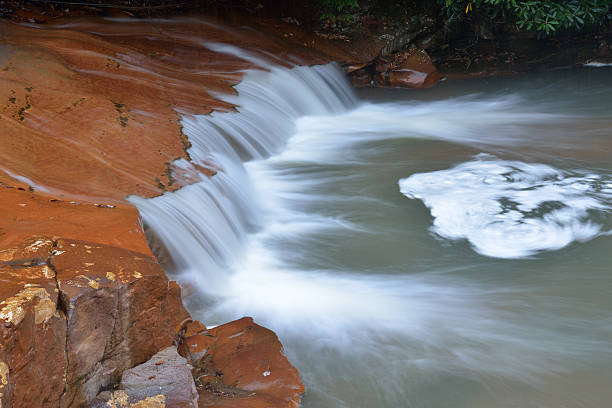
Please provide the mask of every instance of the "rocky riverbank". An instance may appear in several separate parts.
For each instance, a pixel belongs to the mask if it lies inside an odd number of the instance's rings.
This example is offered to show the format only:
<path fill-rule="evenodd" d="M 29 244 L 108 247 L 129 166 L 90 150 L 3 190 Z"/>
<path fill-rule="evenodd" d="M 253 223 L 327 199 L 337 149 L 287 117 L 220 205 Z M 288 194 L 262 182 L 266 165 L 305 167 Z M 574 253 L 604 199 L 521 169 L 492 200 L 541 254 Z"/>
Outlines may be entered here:
<path fill-rule="evenodd" d="M 148 246 L 138 212 L 124 200 L 132 193 L 149 198 L 189 183 L 189 170 L 173 168 L 175 159 L 188 159 L 188 142 L 181 131 L 180 116 L 233 108 L 209 95 L 214 92 L 230 92 L 250 63 L 235 57 L 210 51 L 203 44 L 207 41 L 230 43 L 245 49 L 262 49 L 280 57 L 288 54 L 281 40 L 226 27 L 216 21 L 184 18 L 161 23 L 148 21 L 61 20 L 47 25 L 17 24 L 0 20 L 0 88 L 2 127 L 0 149 L 0 207 L 3 215 L 0 230 L 0 278 L 3 282 L 0 298 L 0 402 L 2 407 L 82 406 L 124 398 L 135 406 L 193 406 L 198 399 L 200 406 L 296 406 L 304 389 L 296 370 L 289 364 L 275 335 L 246 318 L 208 331 L 203 324 L 191 323 L 176 282 L 169 281 Z M 196 393 L 188 405 L 174 404 L 171 393 L 132 392 L 134 384 L 115 393 L 127 371 L 169 347 L 178 347 L 194 370 Z M 294 63 L 327 62 L 327 57 L 308 50 L 292 50 Z M 156 365 L 162 379 L 164 370 L 164 364 Z M 199 168 L 209 177 L 215 172 Z M 156 384 L 156 379 L 147 377 L 145 382 Z"/>
<path fill-rule="evenodd" d="M 443 30 L 423 15 L 409 21 L 402 30 L 383 24 L 368 24 L 368 35 L 330 31 L 322 32 L 304 27 L 297 16 L 258 12 L 227 12 L 221 18 L 186 16 L 155 20 L 134 18 L 135 10 L 118 9 L 104 17 L 91 17 L 91 10 L 44 10 L 19 6 L 0 22 L 0 210 L 3 215 L 0 230 L 0 407 L 77 406 L 267 406 L 296 407 L 304 390 L 298 374 L 284 356 L 276 335 L 246 318 L 209 330 L 201 323 L 192 321 L 182 304 L 181 289 L 167 277 L 149 246 L 137 211 L 125 199 L 130 195 L 153 197 L 191 183 L 196 170 L 209 177 L 224 169 L 180 168 L 174 164 L 179 159 L 189 160 L 189 141 L 181 131 L 181 116 L 233 110 L 233 106 L 215 99 L 214 93 L 227 93 L 257 61 L 211 50 L 209 43 L 230 44 L 281 65 L 341 62 L 357 86 L 429 87 L 446 78 L 515 73 L 609 58 L 609 35 L 535 44 L 533 38 L 483 39 L 462 50 L 460 38 L 449 52 Z M 538 54 L 544 43 L 547 54 Z"/>

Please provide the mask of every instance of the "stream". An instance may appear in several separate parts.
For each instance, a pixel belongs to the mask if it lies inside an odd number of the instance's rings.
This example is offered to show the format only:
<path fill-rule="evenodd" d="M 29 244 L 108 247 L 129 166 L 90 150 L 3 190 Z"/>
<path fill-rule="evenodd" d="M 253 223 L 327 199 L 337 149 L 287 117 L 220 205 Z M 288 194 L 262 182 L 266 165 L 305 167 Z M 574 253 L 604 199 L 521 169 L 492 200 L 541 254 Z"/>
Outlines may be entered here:
<path fill-rule="evenodd" d="M 219 171 L 209 179 L 200 175 L 194 184 L 152 199 L 129 198 L 140 212 L 151 244 L 171 276 L 182 284 L 191 315 L 211 326 L 247 315 L 279 334 L 289 360 L 297 367 L 307 388 L 302 407 L 526 408 L 605 407 L 612 401 L 612 113 L 612 67 L 584 67 L 523 76 L 443 82 L 431 90 L 351 89 L 337 65 L 285 68 L 272 65 L 243 50 L 221 44 L 207 44 L 212 49 L 244 58 L 262 68 L 246 72 L 234 95 L 215 95 L 238 107 L 236 111 L 184 117 L 182 124 L 192 146 L 189 152 L 193 163 Z M 184 159 L 177 166 L 194 167 Z"/>

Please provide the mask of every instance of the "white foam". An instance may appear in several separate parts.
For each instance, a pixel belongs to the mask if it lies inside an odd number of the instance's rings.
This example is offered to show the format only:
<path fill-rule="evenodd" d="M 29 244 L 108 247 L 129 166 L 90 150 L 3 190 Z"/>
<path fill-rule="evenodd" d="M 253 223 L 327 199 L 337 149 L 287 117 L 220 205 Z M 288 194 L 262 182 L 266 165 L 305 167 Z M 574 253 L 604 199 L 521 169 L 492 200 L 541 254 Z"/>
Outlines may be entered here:
<path fill-rule="evenodd" d="M 543 164 L 532 164 L 515 161 L 505 161 L 489 155 L 479 155 L 475 160 L 461 164 L 451 169 L 413 175 L 399 181 L 400 191 L 409 198 L 420 199 L 429 208 L 434 219 L 432 231 L 441 236 L 452 240 L 467 239 L 478 253 L 488 256 L 502 258 L 517 258 L 529 256 L 544 250 L 556 250 L 564 247 L 575 241 L 586 241 L 599 236 L 602 227 L 587 220 L 589 211 L 610 209 L 611 194 L 601 187 L 607 177 L 577 172 L 573 175 Z"/>
<path fill-rule="evenodd" d="M 305 202 L 327 203 L 338 198 L 335 194 L 311 193 L 323 177 L 328 182 L 336 174 L 305 174 L 294 169 L 317 162 L 345 164 L 361 158 L 350 154 L 350 147 L 364 141 L 411 137 L 421 137 L 464 142 L 491 140 L 489 125 L 505 128 L 501 134 L 511 142 L 515 123 L 535 123 L 551 115 L 521 109 L 516 97 L 504 97 L 498 100 L 452 100 L 439 103 L 358 105 L 340 70 L 333 66 L 286 69 L 272 66 L 266 71 L 248 71 L 236 94 L 221 97 L 238 106 L 237 111 L 183 119 L 184 130 L 192 144 L 189 155 L 200 165 L 212 164 L 221 171 L 213 178 L 149 200 L 130 198 L 140 211 L 150 234 L 165 245 L 176 266 L 174 274 L 193 295 L 186 297 L 191 314 L 209 324 L 249 315 L 278 334 L 292 363 L 299 367 L 310 394 L 326 402 L 310 406 L 405 406 L 411 391 L 405 386 L 416 378 L 452 373 L 473 379 L 497 376 L 526 382 L 543 373 L 562 373 L 569 363 L 579 366 L 592 351 L 608 347 L 608 343 L 582 338 L 580 319 L 548 316 L 540 311 L 564 306 L 553 299 L 542 300 L 518 286 L 505 287 L 464 280 L 442 273 L 419 274 L 415 270 L 393 271 L 396 275 L 362 274 L 327 263 L 329 269 L 308 270 L 292 260 L 314 255 L 306 251 L 283 250 L 285 241 L 307 242 L 312 231 L 348 229 L 361 234 L 360 226 L 339 217 L 303 210 Z M 243 58 L 251 57 L 234 49 L 219 49 Z M 354 404 L 354 394 L 371 398 Z M 534 313 L 521 313 L 527 307 Z"/>
<path fill-rule="evenodd" d="M 372 103 L 361 103 L 353 109 L 335 114 L 313 114 L 299 117 L 295 125 L 295 134 L 290 138 L 286 147 L 274 159 L 279 161 L 327 163 L 341 152 L 342 156 L 342 163 L 359 162 L 359 158 L 351 156 L 351 148 L 360 143 L 399 139 L 432 139 L 478 146 L 521 145 L 535 146 L 539 143 L 547 144 L 546 135 L 536 141 L 524 132 L 526 127 L 556 122 L 560 127 L 569 120 L 568 116 L 526 108 L 525 101 L 514 95 L 509 95 L 487 98 L 475 95 L 432 102 Z M 560 143 L 561 135 L 556 131 L 556 144 Z"/>
<path fill-rule="evenodd" d="M 612 66 L 612 63 L 605 63 L 597 61 L 590 61 L 592 62 L 585 63 L 584 66 L 593 67 L 608 67 Z"/>

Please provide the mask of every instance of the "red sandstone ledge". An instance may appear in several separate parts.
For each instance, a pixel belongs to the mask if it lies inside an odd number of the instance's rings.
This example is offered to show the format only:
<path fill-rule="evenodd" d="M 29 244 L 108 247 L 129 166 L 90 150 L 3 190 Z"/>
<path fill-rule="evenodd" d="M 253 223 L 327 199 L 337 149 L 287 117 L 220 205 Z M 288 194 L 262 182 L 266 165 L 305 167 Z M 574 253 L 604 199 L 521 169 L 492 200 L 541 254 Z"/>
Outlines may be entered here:
<path fill-rule="evenodd" d="M 195 406 L 191 399 L 175 403 L 171 383 L 166 394 L 135 393 L 129 370 L 147 372 L 160 352 L 172 359 L 165 377 L 181 372 L 186 363 L 191 368 L 197 403 L 200 407 L 296 407 L 304 388 L 298 373 L 282 354 L 282 347 L 275 334 L 246 318 L 210 330 L 188 319 L 177 284 L 169 281 L 146 244 L 138 212 L 124 200 L 130 194 L 151 197 L 180 188 L 187 179 L 173 170 L 172 161 L 188 157 L 189 140 L 181 133 L 180 116 L 234 109 L 210 95 L 216 92 L 230 93 L 251 64 L 233 56 L 216 53 L 202 46 L 207 42 L 220 42 L 276 56 L 275 63 L 316 64 L 340 59 L 357 71 L 379 54 L 384 43 L 351 44 L 323 39 L 289 24 L 263 19 L 256 21 L 261 32 L 231 27 L 212 19 L 181 17 L 161 21 L 133 20 L 126 22 L 96 18 L 34 19 L 42 24 L 18 24 L 0 20 L 0 212 L 3 216 L 0 231 L 0 408 L 15 407 L 139 406 Z M 440 78 L 426 54 L 412 52 L 384 62 L 378 85 L 419 87 L 433 84 Z M 244 16 L 234 16 L 236 27 L 248 21 Z M 149 379 L 136 386 L 146 389 Z M 176 346 L 182 357 L 171 351 Z M 165 363 L 154 366 L 163 371 Z"/>
<path fill-rule="evenodd" d="M 98 19 L 61 21 L 33 27 L 0 21 L 0 200 L 0 395 L 0 407 L 82 407 L 101 403 L 105 406 L 251 406 L 296 407 L 304 388 L 298 374 L 284 356 L 280 342 L 272 332 L 245 318 L 208 331 L 192 321 L 184 308 L 177 283 L 169 281 L 147 245 L 138 212 L 124 200 L 130 193 L 150 197 L 181 187 L 181 177 L 173 177 L 172 161 L 187 157 L 188 142 L 181 130 L 180 115 L 233 108 L 209 96 L 213 92 L 230 92 L 250 64 L 235 57 L 214 53 L 201 46 L 202 40 L 231 43 L 242 47 L 263 49 L 278 56 L 286 52 L 283 42 L 271 36 L 253 34 L 196 19 L 180 19 L 163 23 L 134 21 L 127 24 Z M 192 402 L 175 402 L 171 383 L 166 393 L 151 395 L 134 391 L 134 377 L 152 367 L 160 373 L 148 381 L 160 381 L 187 366 L 195 392 Z M 294 60 L 308 63 L 328 61 L 312 52 L 293 49 Z M 186 351 L 185 344 L 206 348 L 198 358 Z M 151 359 L 171 355 L 173 365 Z M 178 347 L 187 359 L 171 352 Z"/>

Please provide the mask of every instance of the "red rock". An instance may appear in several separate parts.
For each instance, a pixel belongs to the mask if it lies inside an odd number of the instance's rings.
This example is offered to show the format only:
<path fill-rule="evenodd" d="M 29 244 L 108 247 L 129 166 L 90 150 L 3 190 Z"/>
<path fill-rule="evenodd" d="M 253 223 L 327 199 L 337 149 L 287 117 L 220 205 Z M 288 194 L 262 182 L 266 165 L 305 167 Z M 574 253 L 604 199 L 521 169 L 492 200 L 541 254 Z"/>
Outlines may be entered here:
<path fill-rule="evenodd" d="M 360 70 L 360 71 L 353 73 L 350 77 L 351 82 L 354 87 L 366 87 L 371 85 L 372 79 L 371 75 L 365 70 Z"/>
<path fill-rule="evenodd" d="M 394 87 L 423 88 L 427 88 L 433 86 L 443 77 L 433 64 L 427 53 L 423 50 L 413 49 L 414 50 L 396 54 L 394 61 L 388 73 L 388 85 Z"/>
<path fill-rule="evenodd" d="M 207 329 L 205 325 L 198 321 L 188 321 L 187 323 L 183 325 L 184 331 L 183 335 L 182 336 L 183 338 L 190 337 L 194 335 L 207 332 Z"/>
<path fill-rule="evenodd" d="M 156 354 L 148 361 L 124 372 L 121 380 L 119 396 L 127 395 L 129 404 L 136 404 L 143 400 L 163 397 L 164 406 L 176 408 L 197 408 L 198 395 L 191 371 L 192 367 L 188 364 L 186 359 L 178 354 L 175 347 L 169 347 Z M 113 397 L 117 400 L 117 394 L 114 394 L 104 406 L 113 406 L 112 401 Z M 121 408 L 121 404 L 116 404 L 117 408 Z"/>
<path fill-rule="evenodd" d="M 2 407 L 54 407 L 83 406 L 92 401 L 101 388 L 118 382 L 123 371 L 147 360 L 160 349 L 171 345 L 175 337 L 175 326 L 189 316 L 183 307 L 178 286 L 173 282 L 169 282 L 152 256 L 109 246 L 81 241 L 35 237 L 17 246 L 0 252 L 0 278 L 4 284 L 0 287 L 0 372 L 4 380 L 0 379 Z"/>
<path fill-rule="evenodd" d="M 0 228 L 0 303 L 0 361 L 0 407 L 86 406 L 100 390 L 117 384 L 123 371 L 144 362 L 175 339 L 175 327 L 189 317 L 182 306 L 178 285 L 168 281 L 147 246 L 138 212 L 124 200 L 130 193 L 150 197 L 192 182 L 195 171 L 190 170 L 173 177 L 173 160 L 187 157 L 188 142 L 181 131 L 180 114 L 206 113 L 215 110 L 227 110 L 233 107 L 210 96 L 212 92 L 229 92 L 252 64 L 230 55 L 216 53 L 201 46 L 200 40 L 223 42 L 246 48 L 257 48 L 290 61 L 325 63 L 329 57 L 303 47 L 287 47 L 287 41 L 255 32 L 202 23 L 196 19 L 179 19 L 162 23 L 142 20 L 126 23 L 97 19 L 48 19 L 46 24 L 33 28 L 0 20 L 3 53 L 0 59 L 0 182 L 0 212 L 3 216 Z M 273 357 L 288 376 L 278 383 L 278 396 L 262 392 L 252 401 L 297 401 L 303 387 L 296 372 L 283 357 Z M 267 354 L 280 356 L 280 344 L 272 333 L 255 325 Z M 206 337 L 206 328 L 193 323 L 181 335 Z M 207 177 L 215 174 L 215 165 L 196 169 Z M 255 336 L 247 347 L 255 356 Z M 241 378 L 239 383 L 252 388 L 253 384 Z M 225 365 L 223 353 L 214 356 Z"/>
<path fill-rule="evenodd" d="M 66 342 L 66 321 L 62 311 L 57 309 L 58 297 L 53 271 L 45 264 L 38 265 L 40 257 L 45 256 L 44 251 L 50 249 L 51 240 L 34 240 L 26 243 L 22 248 L 15 248 L 3 253 L 3 261 L 0 267 L 0 352 L 0 407 L 57 407 L 64 388 L 64 376 L 67 364 L 64 350 Z M 30 248 L 33 258 L 24 258 Z M 10 253 L 14 251 L 18 258 L 11 259 Z"/>
<path fill-rule="evenodd" d="M 173 343 L 175 325 L 189 316 L 183 307 L 178 286 L 173 282 L 168 282 L 155 260 L 138 253 L 98 244 L 60 239 L 57 243 L 55 253 L 51 261 L 57 272 L 57 279 L 62 301 L 67 311 L 68 336 L 66 345 L 69 364 L 66 382 L 66 391 L 63 397 L 64 406 L 78 405 L 91 401 L 102 388 L 117 382 L 123 371 L 147 360 L 159 350 Z"/>
<path fill-rule="evenodd" d="M 282 352 L 282 346 L 276 335 L 271 331 L 254 323 L 252 318 L 246 317 L 185 338 L 182 346 L 179 350 L 195 367 L 194 375 L 199 394 L 199 407 L 242 407 L 257 408 L 272 407 L 276 408 L 287 407 L 298 407 L 304 388 L 297 371 L 289 362 Z"/>
<path fill-rule="evenodd" d="M 376 72 L 380 72 L 382 73 L 386 72 L 391 69 L 392 65 L 392 61 L 390 58 L 380 57 L 376 59 L 374 66 Z"/>
<path fill-rule="evenodd" d="M 130 205 L 119 204 L 112 208 L 97 207 L 91 202 L 59 198 L 36 191 L 31 192 L 13 180 L 3 177 L 0 171 L 0 212 L 3 216 L 0 234 L 0 254 L 4 250 L 9 250 L 19 247 L 24 239 L 28 239 L 34 235 L 45 237 L 57 237 L 68 236 L 74 239 L 91 241 L 138 252 L 148 256 L 152 256 L 144 235 L 137 210 Z"/>
<path fill-rule="evenodd" d="M 178 188 L 180 184 L 171 176 L 172 160 L 188 157 L 185 151 L 189 144 L 182 132 L 180 114 L 205 114 L 215 110 L 229 110 L 232 106 L 211 96 L 212 92 L 231 93 L 246 69 L 253 68 L 253 64 L 233 56 L 214 52 L 202 46 L 203 42 L 221 42 L 247 48 L 256 48 L 280 56 L 289 54 L 308 63 L 322 63 L 326 60 L 304 46 L 287 48 L 286 43 L 268 35 L 201 22 L 196 19 L 177 19 L 163 23 L 143 20 L 126 23 L 99 19 L 58 19 L 35 28 L 0 21 L 0 36 L 5 47 L 0 67 L 0 166 L 43 186 L 56 196 L 62 194 L 73 199 L 103 199 L 121 203 L 129 193 L 150 197 Z"/>

